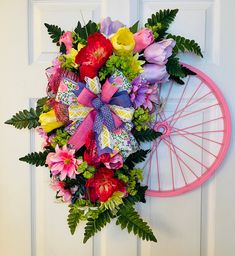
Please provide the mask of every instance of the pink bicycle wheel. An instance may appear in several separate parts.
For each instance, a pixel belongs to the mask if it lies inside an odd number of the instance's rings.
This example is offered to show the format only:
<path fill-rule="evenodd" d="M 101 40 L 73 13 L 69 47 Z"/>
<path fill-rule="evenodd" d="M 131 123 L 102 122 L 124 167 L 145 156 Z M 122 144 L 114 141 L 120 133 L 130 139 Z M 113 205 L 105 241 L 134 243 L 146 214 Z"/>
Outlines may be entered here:
<path fill-rule="evenodd" d="M 225 100 L 221 93 L 213 81 L 209 77 L 199 70 L 191 66 L 183 64 L 198 75 L 186 77 L 184 86 L 171 82 L 161 85 L 159 89 L 159 99 L 162 103 L 162 107 L 156 115 L 154 126 L 154 130 L 162 132 L 162 136 L 156 139 L 150 146 L 151 150 L 143 168 L 145 172 L 145 183 L 149 188 L 146 193 L 148 196 L 173 196 L 181 194 L 191 190 L 199 186 L 211 176 L 223 161 L 229 146 L 231 131 L 231 123 L 229 110 Z"/>

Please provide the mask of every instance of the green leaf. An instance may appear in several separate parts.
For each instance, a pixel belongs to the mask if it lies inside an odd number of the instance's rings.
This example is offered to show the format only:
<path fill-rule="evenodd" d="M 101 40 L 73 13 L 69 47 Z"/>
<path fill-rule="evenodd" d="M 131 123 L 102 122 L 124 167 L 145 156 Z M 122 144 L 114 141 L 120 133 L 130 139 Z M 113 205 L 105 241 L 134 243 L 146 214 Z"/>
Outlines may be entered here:
<path fill-rule="evenodd" d="M 183 78 L 187 76 L 186 75 L 182 67 L 182 66 L 179 61 L 179 58 L 175 57 L 170 57 L 167 62 L 166 67 L 168 74 L 170 74 L 170 75 Z"/>
<path fill-rule="evenodd" d="M 107 223 L 110 223 L 112 217 L 109 211 L 107 210 L 101 213 L 100 213 L 97 219 L 88 219 L 88 221 L 85 227 L 85 230 L 83 243 L 86 243 L 88 239 L 95 235 L 95 233 L 96 233 L 102 229 Z"/>
<path fill-rule="evenodd" d="M 96 23 L 90 20 L 89 21 L 86 25 L 82 27 L 81 23 L 78 21 L 76 28 L 74 30 L 75 33 L 79 35 L 79 37 L 86 40 L 89 35 L 99 31 L 98 27 Z"/>
<path fill-rule="evenodd" d="M 136 33 L 138 30 L 139 21 L 136 22 L 136 23 L 132 25 L 129 29 L 132 33 Z"/>
<path fill-rule="evenodd" d="M 181 85 L 184 85 L 185 84 L 183 80 L 178 77 L 174 76 L 171 75 L 169 79 L 172 80 Z"/>
<path fill-rule="evenodd" d="M 37 127 L 39 124 L 38 120 L 39 118 L 36 112 L 33 108 L 30 108 L 29 112 L 28 110 L 26 110 L 20 111 L 14 115 L 13 114 L 12 118 L 6 121 L 5 124 L 9 124 L 12 125 L 18 129 L 27 128 L 29 129 Z"/>
<path fill-rule="evenodd" d="M 152 26 L 157 24 L 158 23 L 164 24 L 165 26 L 169 27 L 169 26 L 174 20 L 178 12 L 178 9 L 172 9 L 174 10 L 166 9 L 165 10 L 161 10 L 155 14 L 152 14 L 152 17 L 147 20 L 148 23 L 147 24 Z"/>
<path fill-rule="evenodd" d="M 176 45 L 173 50 L 174 55 L 175 54 L 178 54 L 180 52 L 190 52 L 202 57 L 203 57 L 200 46 L 193 40 L 187 39 L 181 36 L 171 35 L 173 34 L 169 34 L 168 33 L 167 38 L 171 38 L 175 40 L 176 41 Z"/>
<path fill-rule="evenodd" d="M 186 75 L 197 75 L 197 74 L 188 68 L 182 65 L 182 69 Z"/>
<path fill-rule="evenodd" d="M 80 217 L 81 213 L 77 205 L 78 204 L 70 204 L 69 207 L 70 208 L 68 217 L 67 219 L 68 225 L 70 229 L 71 234 L 73 235 L 75 232 L 77 226 L 80 220 Z"/>
<path fill-rule="evenodd" d="M 162 38 L 172 22 L 173 22 L 178 12 L 178 9 L 172 9 L 174 10 L 166 9 L 165 10 L 161 10 L 155 14 L 152 14 L 151 18 L 148 19 L 146 25 L 145 23 L 145 27 L 148 27 L 152 29 L 155 35 L 155 39 L 157 37 Z"/>
<path fill-rule="evenodd" d="M 100 209 L 104 209 L 109 210 L 113 213 L 111 214 L 116 214 L 118 209 L 119 209 L 119 205 L 123 204 L 123 200 L 122 199 L 124 195 L 124 193 L 119 191 L 115 191 L 111 197 L 106 201 L 101 203 L 101 205 Z"/>
<path fill-rule="evenodd" d="M 133 169 L 137 163 L 139 163 L 145 160 L 146 157 L 149 151 L 150 150 L 143 150 L 141 149 L 139 150 L 134 153 L 129 155 L 124 163 L 129 169 Z"/>
<path fill-rule="evenodd" d="M 48 151 L 44 151 L 42 152 L 34 152 L 30 153 L 23 157 L 19 158 L 20 161 L 23 161 L 28 163 L 32 165 L 38 166 L 42 166 L 46 165 L 45 162 L 46 162 L 46 158 L 48 154 Z"/>
<path fill-rule="evenodd" d="M 179 59 L 180 58 L 174 57 L 170 57 L 166 65 L 167 71 L 169 75 L 170 73 L 170 79 L 178 83 L 179 84 L 183 85 L 184 83 L 184 81 L 180 78 L 183 78 L 189 75 L 196 75 L 196 73 L 187 68 L 180 64 Z"/>
<path fill-rule="evenodd" d="M 159 137 L 162 133 L 154 131 L 153 129 L 145 129 L 147 130 L 135 131 L 133 134 L 137 141 L 142 142 L 147 142 L 152 141 Z"/>
<path fill-rule="evenodd" d="M 128 233 L 132 232 L 136 235 L 138 235 L 141 239 L 149 241 L 157 242 L 157 240 L 153 233 L 153 232 L 147 223 L 143 221 L 139 215 L 132 206 L 128 205 L 122 207 L 119 211 L 119 215 L 117 219 L 116 224 L 121 226 L 121 229 L 127 228 L 128 232 Z"/>
<path fill-rule="evenodd" d="M 48 97 L 44 97 L 37 100 L 36 112 L 38 116 L 43 112 L 43 106 L 45 105 L 49 98 Z"/>
<path fill-rule="evenodd" d="M 123 200 L 124 204 L 129 203 L 127 204 L 131 204 L 133 205 L 138 202 L 146 203 L 145 194 L 145 193 L 148 188 L 148 186 L 141 186 L 139 183 L 136 188 L 137 189 L 137 193 L 133 196 L 129 195 L 128 197 L 123 198 Z"/>
<path fill-rule="evenodd" d="M 64 32 L 65 31 L 61 30 L 61 28 L 56 25 L 51 25 L 47 23 L 44 23 L 45 27 L 46 26 L 48 33 L 49 34 L 51 39 L 52 39 L 52 42 L 57 44 L 58 45 L 59 45 L 59 41 L 60 37 Z"/>

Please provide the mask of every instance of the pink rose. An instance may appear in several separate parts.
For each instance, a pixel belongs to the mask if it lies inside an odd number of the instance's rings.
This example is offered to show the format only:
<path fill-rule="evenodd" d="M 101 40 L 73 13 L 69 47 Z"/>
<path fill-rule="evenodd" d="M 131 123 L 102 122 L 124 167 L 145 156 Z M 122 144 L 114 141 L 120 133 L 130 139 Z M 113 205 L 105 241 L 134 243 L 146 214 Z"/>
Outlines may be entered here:
<path fill-rule="evenodd" d="M 152 31 L 149 29 L 145 28 L 141 29 L 141 30 L 134 34 L 135 45 L 134 52 L 140 52 L 146 48 L 148 46 L 154 41 L 154 37 Z"/>
<path fill-rule="evenodd" d="M 73 45 L 73 43 L 72 32 L 68 31 L 69 32 L 65 32 L 60 38 L 59 41 L 60 43 L 64 43 L 66 47 L 66 53 L 68 54 L 70 51 Z"/>

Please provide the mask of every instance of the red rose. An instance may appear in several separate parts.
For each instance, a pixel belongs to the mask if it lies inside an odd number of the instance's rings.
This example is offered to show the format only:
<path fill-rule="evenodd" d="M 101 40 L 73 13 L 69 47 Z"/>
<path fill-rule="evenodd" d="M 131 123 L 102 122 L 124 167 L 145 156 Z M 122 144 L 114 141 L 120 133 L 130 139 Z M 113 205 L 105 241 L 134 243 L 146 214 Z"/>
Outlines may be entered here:
<path fill-rule="evenodd" d="M 76 57 L 75 62 L 80 65 L 80 77 L 83 81 L 85 76 L 92 78 L 97 75 L 99 69 L 104 65 L 107 60 L 112 54 L 113 50 L 112 45 L 109 39 L 107 39 L 101 34 L 97 32 L 95 32 L 95 33 L 88 36 L 87 41 L 87 45 L 79 51 Z"/>
<path fill-rule="evenodd" d="M 87 180 L 86 184 L 86 188 L 88 189 L 91 201 L 94 202 L 98 200 L 102 202 L 106 201 L 112 196 L 115 191 L 119 191 L 125 193 L 126 189 L 125 188 L 125 184 L 120 180 L 116 178 L 114 178 L 114 173 L 112 170 L 105 168 L 100 168 L 95 174 L 93 178 Z"/>

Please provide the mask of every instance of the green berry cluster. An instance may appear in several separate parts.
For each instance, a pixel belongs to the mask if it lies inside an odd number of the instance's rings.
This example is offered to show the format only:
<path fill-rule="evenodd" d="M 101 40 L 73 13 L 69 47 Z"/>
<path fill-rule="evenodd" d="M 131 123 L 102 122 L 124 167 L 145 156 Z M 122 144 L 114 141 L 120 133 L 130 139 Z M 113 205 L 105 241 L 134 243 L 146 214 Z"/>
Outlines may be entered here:
<path fill-rule="evenodd" d="M 150 114 L 148 109 L 145 109 L 141 107 L 140 107 L 136 109 L 133 116 L 133 120 L 132 121 L 135 126 L 136 131 L 147 130 L 149 126 L 149 122 L 151 122 L 153 118 L 154 117 Z"/>

